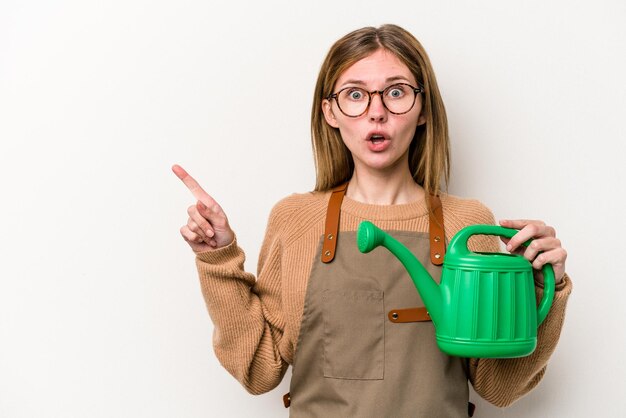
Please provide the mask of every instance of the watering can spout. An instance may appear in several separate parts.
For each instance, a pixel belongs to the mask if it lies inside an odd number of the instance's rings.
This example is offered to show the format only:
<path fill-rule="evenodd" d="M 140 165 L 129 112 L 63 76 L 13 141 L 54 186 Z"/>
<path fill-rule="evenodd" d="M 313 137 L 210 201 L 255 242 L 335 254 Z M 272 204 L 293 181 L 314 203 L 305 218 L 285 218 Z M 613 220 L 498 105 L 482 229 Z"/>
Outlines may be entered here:
<path fill-rule="evenodd" d="M 402 244 L 390 235 L 380 229 L 368 221 L 364 221 L 359 226 L 357 233 L 357 243 L 359 250 L 363 253 L 367 253 L 379 246 L 385 246 L 393 255 L 397 257 L 407 270 L 425 305 L 427 310 L 432 319 L 435 326 L 442 320 L 443 310 L 443 304 L 442 295 L 440 287 L 434 280 L 415 256 Z"/>

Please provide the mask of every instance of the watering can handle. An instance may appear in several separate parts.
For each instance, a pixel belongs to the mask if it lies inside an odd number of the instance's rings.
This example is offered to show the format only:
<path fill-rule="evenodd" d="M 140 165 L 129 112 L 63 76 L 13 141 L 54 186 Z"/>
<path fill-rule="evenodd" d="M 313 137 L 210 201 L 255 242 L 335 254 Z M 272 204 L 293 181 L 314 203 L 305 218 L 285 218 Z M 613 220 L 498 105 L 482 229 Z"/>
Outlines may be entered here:
<path fill-rule="evenodd" d="M 511 238 L 520 231 L 516 229 L 503 227 L 495 225 L 472 225 L 464 228 L 455 235 L 450 242 L 447 253 L 461 255 L 471 253 L 467 246 L 467 242 L 470 237 L 474 235 L 493 235 Z M 542 299 L 539 304 L 537 310 L 537 325 L 539 326 L 546 317 L 553 301 L 555 289 L 555 277 L 553 268 L 551 264 L 545 264 L 542 269 L 544 280 L 544 291 Z M 521 245 L 528 246 L 532 240 L 528 240 Z"/>

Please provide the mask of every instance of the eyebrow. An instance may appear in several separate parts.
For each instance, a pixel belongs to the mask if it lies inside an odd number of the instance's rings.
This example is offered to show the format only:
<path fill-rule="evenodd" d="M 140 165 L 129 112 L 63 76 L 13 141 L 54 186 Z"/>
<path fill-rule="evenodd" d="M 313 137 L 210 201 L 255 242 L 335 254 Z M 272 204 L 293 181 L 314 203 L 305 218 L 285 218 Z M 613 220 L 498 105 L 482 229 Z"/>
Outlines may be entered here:
<path fill-rule="evenodd" d="M 349 84 L 352 84 L 365 86 L 366 84 L 364 81 L 355 79 L 351 79 L 346 81 L 339 87 L 343 87 Z M 386 79 L 384 83 L 388 83 L 401 80 L 402 81 L 406 81 L 408 84 L 409 80 L 406 77 L 402 76 L 394 76 Z"/>

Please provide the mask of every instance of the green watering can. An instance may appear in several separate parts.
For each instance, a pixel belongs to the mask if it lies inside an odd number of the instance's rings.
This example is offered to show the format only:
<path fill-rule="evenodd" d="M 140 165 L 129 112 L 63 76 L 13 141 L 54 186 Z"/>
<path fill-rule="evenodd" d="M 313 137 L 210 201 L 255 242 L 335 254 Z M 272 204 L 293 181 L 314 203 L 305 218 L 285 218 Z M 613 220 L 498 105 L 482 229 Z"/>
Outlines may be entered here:
<path fill-rule="evenodd" d="M 537 308 L 532 265 L 521 255 L 497 253 L 479 253 L 470 251 L 467 247 L 468 239 L 474 235 L 493 235 L 511 238 L 518 230 L 492 225 L 475 225 L 462 228 L 450 241 L 443 265 L 440 284 L 436 283 L 422 265 L 405 246 L 370 222 L 365 221 L 360 224 L 357 234 L 357 244 L 360 251 L 366 253 L 381 245 L 385 247 L 398 258 L 407 270 L 417 289 L 433 321 L 438 345 L 443 352 L 460 357 L 493 358 L 509 358 L 527 356 L 535 350 L 537 342 L 537 328 L 546 317 L 553 301 L 555 288 L 554 268 L 548 264 L 543 267 L 544 291 L 542 299 Z"/>

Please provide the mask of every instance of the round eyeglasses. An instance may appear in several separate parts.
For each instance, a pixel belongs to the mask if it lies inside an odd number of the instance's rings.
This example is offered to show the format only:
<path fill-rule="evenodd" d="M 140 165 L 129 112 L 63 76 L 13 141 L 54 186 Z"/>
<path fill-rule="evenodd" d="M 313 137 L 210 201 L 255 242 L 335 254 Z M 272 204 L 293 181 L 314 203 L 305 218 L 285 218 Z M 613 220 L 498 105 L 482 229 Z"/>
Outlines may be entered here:
<path fill-rule="evenodd" d="M 384 106 L 390 113 L 398 115 L 408 113 L 413 107 L 415 103 L 417 95 L 424 91 L 423 86 L 415 87 L 405 83 L 397 83 L 389 86 L 383 90 L 375 90 L 370 92 L 362 88 L 356 87 L 346 87 L 328 96 L 328 100 L 335 99 L 340 110 L 343 114 L 349 117 L 358 117 L 364 114 L 368 110 L 373 95 L 378 94 L 380 97 Z"/>

